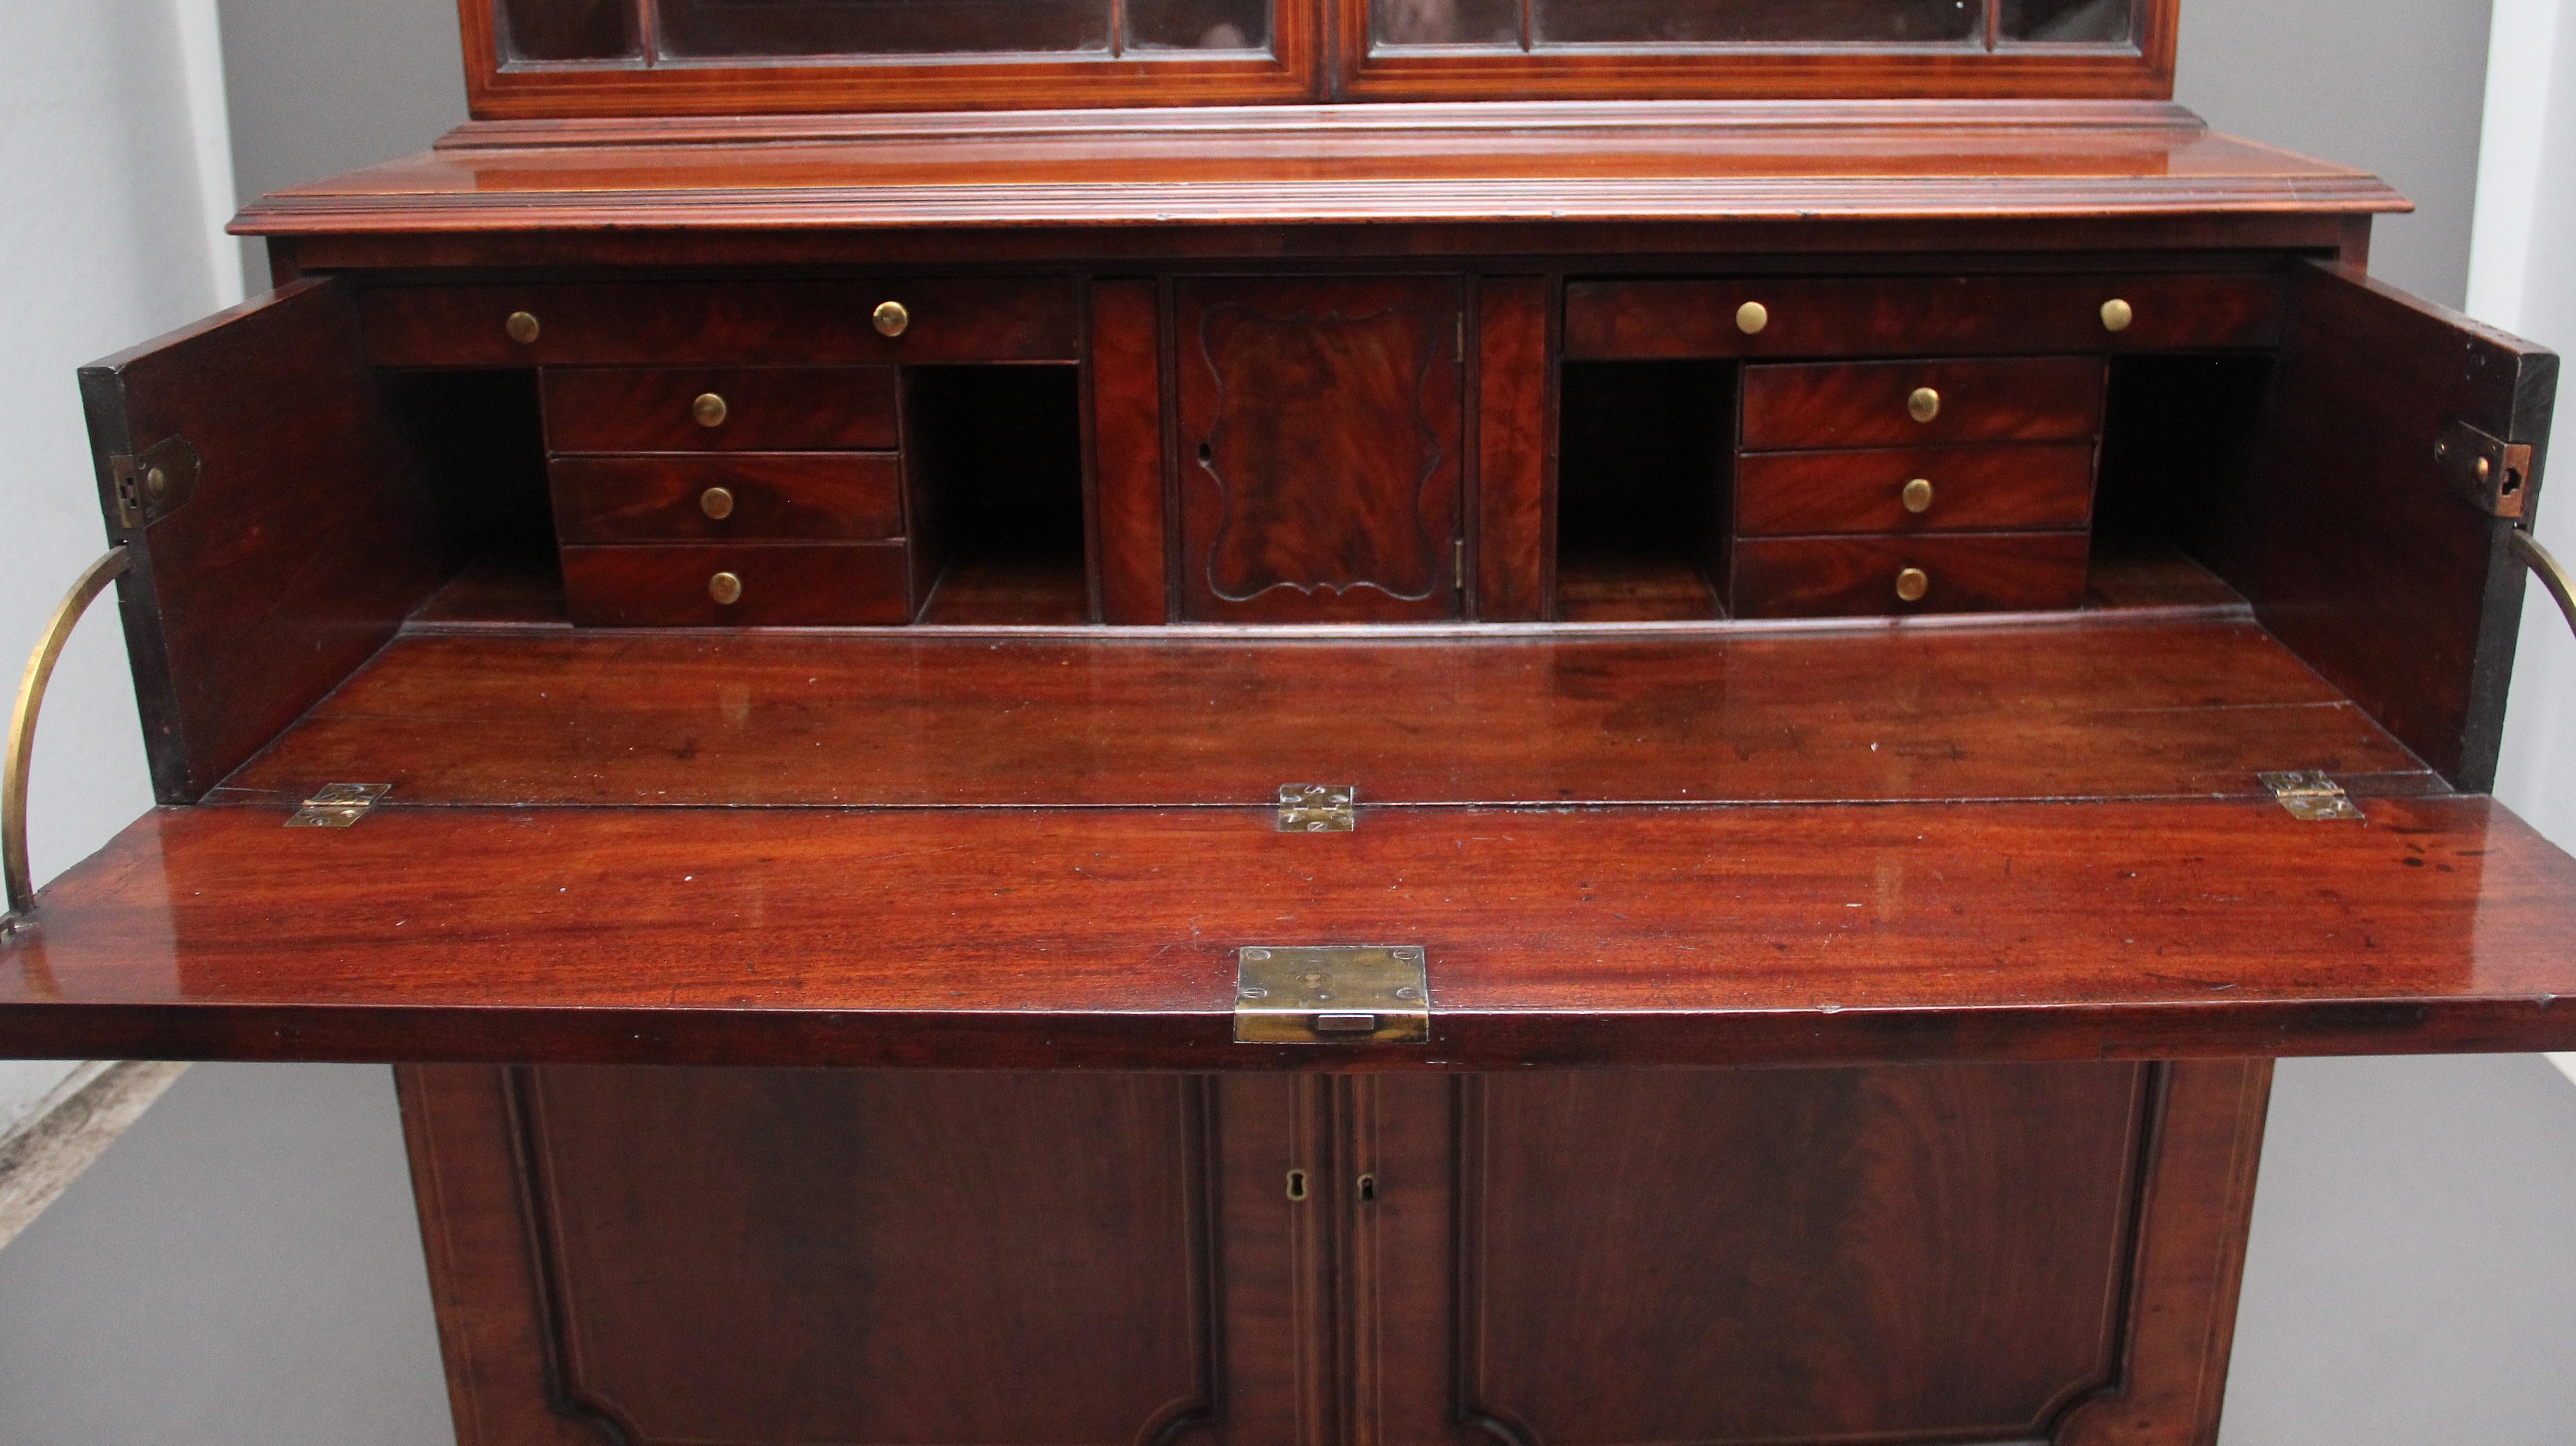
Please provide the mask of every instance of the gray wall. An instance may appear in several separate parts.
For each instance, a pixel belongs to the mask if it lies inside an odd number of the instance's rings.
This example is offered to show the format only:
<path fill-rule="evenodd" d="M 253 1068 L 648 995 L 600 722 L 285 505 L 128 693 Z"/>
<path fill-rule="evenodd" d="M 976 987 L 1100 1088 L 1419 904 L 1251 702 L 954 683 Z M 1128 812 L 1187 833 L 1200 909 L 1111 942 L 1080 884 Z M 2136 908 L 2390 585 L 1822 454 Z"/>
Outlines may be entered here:
<path fill-rule="evenodd" d="M 0 1257 L 0 1446 L 301 1446 L 432 1446 L 447 1426 L 395 1111 L 382 1069 L 226 1065 L 196 1069 L 54 1210 Z M 2282 1065 L 2258 1206 L 2226 1433 L 2229 1446 L 2565 1445 L 2576 1426 L 2576 1235 L 2563 1225 L 2576 1192 L 2576 1092 L 2536 1058 L 2292 1062 Z M 2383 226 L 2376 269 L 2441 301 L 2461 299 L 2484 56 L 2484 6 L 2471 0 L 2188 0 L 2180 96 L 2224 127 L 2381 171 L 2425 208 Z M 443 0 L 225 0 L 223 14 L 242 193 L 415 149 L 463 115 L 451 6 Z"/>

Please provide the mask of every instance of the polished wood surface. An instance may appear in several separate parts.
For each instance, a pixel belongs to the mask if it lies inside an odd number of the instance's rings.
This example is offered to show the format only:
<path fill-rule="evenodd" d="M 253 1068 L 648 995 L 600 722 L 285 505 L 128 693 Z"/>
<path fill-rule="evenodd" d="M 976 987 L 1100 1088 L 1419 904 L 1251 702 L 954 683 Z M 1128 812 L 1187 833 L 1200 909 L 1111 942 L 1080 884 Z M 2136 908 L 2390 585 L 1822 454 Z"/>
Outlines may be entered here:
<path fill-rule="evenodd" d="M 745 543 L 566 545 L 561 556 L 568 612 L 575 623 L 603 627 L 708 627 L 811 626 L 903 623 L 914 614 L 908 548 L 899 541 L 878 543 Z M 710 589 L 719 573 L 734 579 L 734 595 L 728 600 Z"/>
<path fill-rule="evenodd" d="M 905 532 L 900 462 L 893 454 L 819 453 L 754 453 L 700 457 L 670 455 L 557 457 L 548 467 L 557 536 L 566 543 L 755 540 L 885 540 Z M 724 493 L 723 502 L 711 512 L 707 499 L 711 488 Z"/>
<path fill-rule="evenodd" d="M 2367 798 L 2363 824 L 2306 824 L 2266 800 L 1559 810 L 1367 809 L 1352 834 L 1280 834 L 1269 808 L 1145 811 L 379 808 L 351 830 L 283 829 L 284 808 L 160 808 L 46 890 L 29 926 L 0 943 L 0 1053 L 28 1056 L 1343 1069 L 2176 1057 L 2548 1049 L 2576 1046 L 2576 862 L 2484 797 Z M 1236 945 L 1323 941 L 1414 942 L 1428 949 L 1434 1021 L 1428 1044 L 1332 1048 L 1232 1042 Z"/>
<path fill-rule="evenodd" d="M 1546 277 L 1487 277 L 1478 282 L 1474 323 L 1477 342 L 1475 495 L 1473 555 L 1476 560 L 1474 615 L 1485 622 L 1532 621 L 1548 616 L 1549 576 L 1553 561 L 1554 393 L 1551 339 L 1556 291 Z"/>
<path fill-rule="evenodd" d="M 1734 614 L 1749 618 L 1789 618 L 2071 609 L 2084 600 L 2089 539 L 2084 533 L 1989 533 L 1898 536 L 1760 538 L 1736 543 L 1733 564 Z M 1924 592 L 1910 600 L 1899 590 L 1900 575 L 1910 569 L 1923 574 Z"/>
<path fill-rule="evenodd" d="M 2101 361 L 2077 356 L 1981 360 L 1924 360 L 1747 366 L 1744 375 L 1739 443 L 1747 450 L 1886 447 L 1952 443 L 2045 441 L 2090 438 L 2099 429 L 2105 375 Z M 1920 419 L 1909 409 L 1910 398 L 1926 387 L 1938 394 L 1938 412 Z"/>
<path fill-rule="evenodd" d="M 1447 619 L 1463 609 L 1463 299 L 1456 279 L 1433 277 L 1269 281 L 1187 280 L 1177 291 L 1181 614 L 1199 621 L 1325 622 Z"/>
<path fill-rule="evenodd" d="M 2279 272 L 2169 274 L 2116 272 L 2095 276 L 1658 279 L 1587 280 L 1568 285 L 1566 300 L 1566 355 L 1584 359 L 1711 357 L 1772 358 L 1835 355 L 1996 355 L 2265 347 L 2279 343 L 2288 284 Z M 2132 320 L 2119 333 L 2105 329 L 2100 308 L 2115 298 L 2131 304 Z M 1749 334 L 1738 321 L 1747 303 L 1763 307 L 1762 327 Z"/>
<path fill-rule="evenodd" d="M 2457 786 L 2478 791 L 2492 786 L 2525 584 L 2523 569 L 2507 555 L 2504 529 L 2444 480 L 2433 451 L 2448 424 L 2461 421 L 2503 441 L 2545 444 L 2558 374 L 2557 356 L 2357 274 L 2319 265 L 2296 273 L 2293 312 L 2255 456 L 2242 488 L 2211 503 L 2219 519 L 2204 553 L 2279 635 Z"/>
<path fill-rule="evenodd" d="M 1290 781 L 1351 782 L 1366 800 L 1391 803 L 1666 802 L 2250 795 L 2261 770 L 2318 768 L 2355 776 L 2424 778 L 2423 767 L 2292 656 L 2241 618 L 2150 621 L 1685 633 L 1669 637 L 1178 639 L 473 632 L 405 638 L 227 784 L 222 799 L 295 802 L 330 780 L 381 780 L 415 803 L 960 806 L 1256 804 Z M 666 584 L 677 605 L 704 605 L 705 572 L 675 571 Z M 725 559 L 754 549 L 637 549 Z M 760 577 L 745 570 L 745 607 L 761 596 Z"/>
<path fill-rule="evenodd" d="M 1156 283 L 1141 279 L 1096 282 L 1091 290 L 1090 349 L 1091 424 L 1094 459 L 1101 620 L 1113 624 L 1160 624 L 1169 617 L 1171 551 L 1166 541 L 1167 489 L 1172 474 L 1166 465 L 1163 337 Z"/>
<path fill-rule="evenodd" d="M 896 447 L 896 371 L 890 367 L 742 367 L 665 366 L 648 368 L 547 368 L 542 375 L 548 445 L 555 453 L 840 450 L 884 450 Z M 697 404 L 706 395 L 721 398 L 724 406 L 711 423 Z"/>
<path fill-rule="evenodd" d="M 304 281 L 82 369 L 80 378 L 110 541 L 129 547 L 130 573 L 118 584 L 155 793 L 163 801 L 195 800 L 371 654 L 460 562 L 446 523 L 469 507 L 476 480 L 446 476 L 432 453 L 408 444 L 361 364 L 353 288 L 343 281 Z M 157 521 L 131 529 L 118 520 L 112 457 L 137 455 L 177 437 L 194 452 L 199 470 L 193 494 Z"/>
<path fill-rule="evenodd" d="M 1764 453 L 1737 459 L 1733 518 L 1737 535 L 1747 537 L 1823 534 L 2083 529 L 2091 518 L 2095 447 L 2087 443 Z M 1907 505 L 1906 488 L 1917 479 L 1929 484 L 1929 502 L 1919 513 Z"/>

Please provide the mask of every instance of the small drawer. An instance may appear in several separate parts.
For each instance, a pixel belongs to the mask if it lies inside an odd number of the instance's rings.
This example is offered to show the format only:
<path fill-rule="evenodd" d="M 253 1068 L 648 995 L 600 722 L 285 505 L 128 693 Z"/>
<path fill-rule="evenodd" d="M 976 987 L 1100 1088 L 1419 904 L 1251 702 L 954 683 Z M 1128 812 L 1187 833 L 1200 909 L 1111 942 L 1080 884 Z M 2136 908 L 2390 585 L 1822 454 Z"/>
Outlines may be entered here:
<path fill-rule="evenodd" d="M 2279 345 L 2286 307 L 2286 276 L 2276 273 L 1841 278 L 1613 279 L 1570 282 L 1565 291 L 1565 350 L 1571 359 L 1763 358 L 1916 355 L 1985 355 L 2267 348 Z"/>
<path fill-rule="evenodd" d="M 586 626 L 811 626 L 903 624 L 911 618 L 906 545 L 894 542 L 822 544 L 573 545 L 560 550 L 567 602 L 572 622 Z"/>
<path fill-rule="evenodd" d="M 893 454 L 826 452 L 714 456 L 558 457 L 549 466 L 557 534 L 562 542 L 876 540 L 899 538 L 904 532 L 901 461 Z"/>
<path fill-rule="evenodd" d="M 378 286 L 361 293 L 360 314 L 369 360 L 378 366 L 469 366 L 654 365 L 678 358 L 714 365 L 1057 361 L 1078 360 L 1080 328 L 1075 289 L 1069 278 L 883 278 L 860 279 Z"/>
<path fill-rule="evenodd" d="M 1739 461 L 1734 509 L 1735 530 L 1741 536 L 2080 529 L 2089 525 L 2096 450 L 2091 442 L 2065 443 L 1746 454 Z"/>
<path fill-rule="evenodd" d="M 2083 532 L 2049 533 L 1950 534 L 1938 536 L 1765 539 L 1740 541 L 1734 546 L 1732 580 L 1736 616 L 1750 619 L 2072 609 L 2080 604 L 2085 590 L 2089 536 Z M 1922 596 L 1910 601 L 1900 594 L 1900 582 L 1909 569 L 1922 573 Z"/>
<path fill-rule="evenodd" d="M 885 450 L 896 446 L 896 372 L 889 367 L 638 368 L 548 369 L 541 376 L 547 448 L 555 453 L 732 451 Z"/>
<path fill-rule="evenodd" d="M 1744 369 L 1741 445 L 1747 451 L 1895 446 L 1944 443 L 2091 439 L 2099 427 L 2107 363 L 2093 357 L 2043 357 L 1996 360 L 1943 360 L 1750 366 Z"/>

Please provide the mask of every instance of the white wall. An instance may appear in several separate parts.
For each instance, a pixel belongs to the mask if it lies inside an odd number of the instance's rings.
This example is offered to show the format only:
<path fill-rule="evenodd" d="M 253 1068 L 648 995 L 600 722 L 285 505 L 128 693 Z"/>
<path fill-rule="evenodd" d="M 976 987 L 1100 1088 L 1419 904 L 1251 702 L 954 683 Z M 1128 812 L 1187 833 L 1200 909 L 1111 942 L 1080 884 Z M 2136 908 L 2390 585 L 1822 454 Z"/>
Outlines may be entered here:
<path fill-rule="evenodd" d="M 80 365 L 238 299 L 242 284 L 232 248 L 215 240 L 232 203 L 212 0 L 85 0 L 85 4 L 0 4 L 0 133 L 9 134 L 13 204 L 0 208 L 0 396 L 12 399 L 0 437 L 0 672 L 10 682 L 56 600 L 105 543 L 74 373 Z M 92 850 L 151 803 L 132 689 L 112 608 L 100 606 L 61 661 L 39 734 L 30 801 L 30 848 L 40 883 Z M 0 1133 L 64 1076 L 67 1066 L 0 1061 Z"/>

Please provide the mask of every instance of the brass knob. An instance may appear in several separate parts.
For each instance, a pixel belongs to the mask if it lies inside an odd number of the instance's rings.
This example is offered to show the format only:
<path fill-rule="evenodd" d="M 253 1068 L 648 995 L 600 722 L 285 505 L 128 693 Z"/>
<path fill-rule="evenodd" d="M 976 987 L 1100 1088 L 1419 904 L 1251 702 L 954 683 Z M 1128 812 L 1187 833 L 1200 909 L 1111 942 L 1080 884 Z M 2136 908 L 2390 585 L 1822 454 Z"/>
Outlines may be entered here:
<path fill-rule="evenodd" d="M 718 572 L 711 577 L 707 586 L 708 593 L 712 600 L 721 605 L 729 606 L 739 601 L 743 592 L 743 585 L 738 576 L 730 572 Z"/>
<path fill-rule="evenodd" d="M 2134 320 L 2134 312 L 2130 303 L 2123 299 L 2114 298 L 2103 303 L 2100 309 L 2101 322 L 2107 331 L 2117 333 L 2127 330 Z"/>
<path fill-rule="evenodd" d="M 720 395 L 710 392 L 699 395 L 692 403 L 691 414 L 698 425 L 710 429 L 720 426 L 726 421 L 728 414 L 728 405 Z"/>
<path fill-rule="evenodd" d="M 1908 413 L 1917 423 L 1928 423 L 1936 418 L 1940 410 L 1941 400 L 1939 393 L 1931 387 L 1919 387 L 1910 394 L 1907 404 Z"/>
<path fill-rule="evenodd" d="M 1928 511 L 1934 499 L 1934 487 L 1928 479 L 1916 478 L 1907 482 L 1901 490 L 1901 501 L 1906 511 L 1913 514 L 1921 514 Z"/>
<path fill-rule="evenodd" d="M 533 344 L 540 334 L 540 320 L 532 313 L 523 310 L 511 313 L 505 321 L 505 332 L 511 340 L 521 345 Z"/>
<path fill-rule="evenodd" d="M 881 303 L 873 310 L 872 323 L 876 331 L 889 338 L 898 337 L 904 333 L 909 323 L 908 309 L 900 302 L 890 300 Z"/>
<path fill-rule="evenodd" d="M 1924 598 L 1929 588 L 1928 574 L 1920 568 L 1908 567 L 1900 571 L 1896 579 L 1895 590 L 1899 599 L 1908 603 L 1918 602 Z"/>
<path fill-rule="evenodd" d="M 721 520 L 730 516 L 734 510 L 735 500 L 729 489 L 720 486 L 707 488 L 701 495 L 699 502 L 700 510 L 710 519 Z"/>
<path fill-rule="evenodd" d="M 1740 306 L 1735 317 L 1736 324 L 1741 332 L 1748 335 L 1758 334 L 1767 327 L 1769 316 L 1767 309 L 1762 303 L 1749 301 Z"/>

